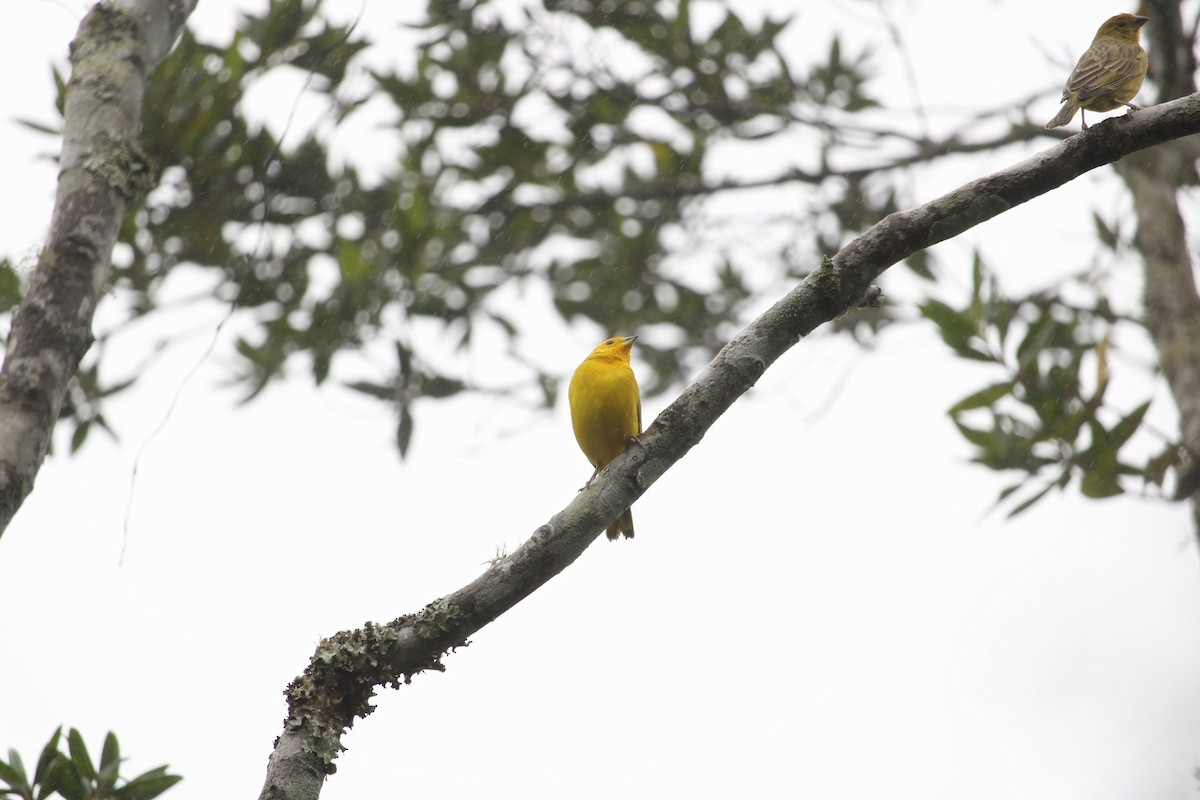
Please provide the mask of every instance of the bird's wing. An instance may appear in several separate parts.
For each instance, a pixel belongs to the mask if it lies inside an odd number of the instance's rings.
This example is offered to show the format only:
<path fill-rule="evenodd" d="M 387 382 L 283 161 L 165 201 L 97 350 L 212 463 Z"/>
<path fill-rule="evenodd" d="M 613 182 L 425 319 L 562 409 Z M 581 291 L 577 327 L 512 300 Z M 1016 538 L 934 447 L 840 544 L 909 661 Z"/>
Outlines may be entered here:
<path fill-rule="evenodd" d="M 1080 59 L 1064 90 L 1064 99 L 1073 93 L 1080 101 L 1106 94 L 1136 78 L 1139 72 L 1137 55 L 1141 48 L 1135 44 L 1100 43 L 1088 49 Z"/>

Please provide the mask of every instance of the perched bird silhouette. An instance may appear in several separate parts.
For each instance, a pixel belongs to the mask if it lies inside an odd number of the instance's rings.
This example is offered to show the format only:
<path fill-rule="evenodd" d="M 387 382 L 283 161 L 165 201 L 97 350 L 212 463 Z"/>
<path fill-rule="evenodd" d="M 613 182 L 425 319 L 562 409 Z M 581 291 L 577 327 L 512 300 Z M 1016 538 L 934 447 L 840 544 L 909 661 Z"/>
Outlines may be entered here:
<path fill-rule="evenodd" d="M 1047 129 L 1066 125 L 1079 109 L 1083 130 L 1088 128 L 1083 110 L 1108 111 L 1123 105 L 1135 111 L 1140 108 L 1130 102 L 1140 89 L 1147 71 L 1147 57 L 1139 42 L 1140 29 L 1148 21 L 1147 17 L 1123 13 L 1111 17 L 1101 25 L 1089 47 L 1081 57 L 1066 82 L 1062 96 L 1063 106 L 1052 120 L 1045 125 Z"/>
<path fill-rule="evenodd" d="M 637 336 L 609 338 L 596 347 L 575 371 L 570 382 L 568 394 L 574 433 L 578 443 L 594 470 L 585 487 L 614 459 L 625 449 L 629 440 L 642 432 L 640 392 L 630 364 L 630 355 Z M 634 536 L 631 509 L 627 509 L 606 531 L 609 540 L 614 540 L 623 534 L 627 539 Z"/>

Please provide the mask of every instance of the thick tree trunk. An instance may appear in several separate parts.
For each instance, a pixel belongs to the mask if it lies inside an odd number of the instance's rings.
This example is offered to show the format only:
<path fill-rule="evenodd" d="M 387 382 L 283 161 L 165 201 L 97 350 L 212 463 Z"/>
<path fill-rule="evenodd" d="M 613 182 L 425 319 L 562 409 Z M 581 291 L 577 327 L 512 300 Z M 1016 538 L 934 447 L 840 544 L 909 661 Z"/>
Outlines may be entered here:
<path fill-rule="evenodd" d="M 92 8 L 82 22 L 71 48 L 72 71 L 66 95 L 65 129 L 56 202 L 49 235 L 21 305 L 14 316 L 0 379 L 0 534 L 4 531 L 30 491 L 50 444 L 66 390 L 92 340 L 92 320 L 97 303 L 108 284 L 111 254 L 127 205 L 151 184 L 138 144 L 144 93 L 149 74 L 168 52 L 197 0 L 115 0 Z"/>
<path fill-rule="evenodd" d="M 1200 304 L 1186 237 L 1187 231 L 1178 202 L 1180 177 L 1194 169 L 1194 160 L 1185 152 L 1189 149 L 1172 144 L 1157 147 L 1152 157 L 1132 157 L 1118 165 L 1118 172 L 1130 187 L 1138 220 L 1136 245 L 1144 261 L 1145 322 L 1159 353 L 1159 362 L 1179 411 L 1181 440 L 1190 456 L 1185 465 L 1185 477 L 1200 467 Z M 1200 536 L 1200 493 L 1192 493 L 1191 500 L 1197 535 Z"/>
<path fill-rule="evenodd" d="M 1200 538 L 1200 302 L 1187 240 L 1187 229 L 1178 201 L 1181 188 L 1197 183 L 1197 160 L 1200 156 L 1200 141 L 1191 136 L 1118 161 L 1115 168 L 1132 192 L 1138 223 L 1135 242 L 1144 262 L 1145 323 L 1158 350 L 1162 370 L 1179 411 L 1181 440 L 1188 455 L 1182 472 L 1181 495 L 1190 497 L 1196 536 Z M 1177 0 L 1153 0 L 1142 10 L 1153 18 L 1147 27 L 1150 76 L 1160 91 L 1156 101 L 1160 103 L 1196 93 L 1195 74 L 1197 66 L 1192 37 L 1184 26 Z"/>

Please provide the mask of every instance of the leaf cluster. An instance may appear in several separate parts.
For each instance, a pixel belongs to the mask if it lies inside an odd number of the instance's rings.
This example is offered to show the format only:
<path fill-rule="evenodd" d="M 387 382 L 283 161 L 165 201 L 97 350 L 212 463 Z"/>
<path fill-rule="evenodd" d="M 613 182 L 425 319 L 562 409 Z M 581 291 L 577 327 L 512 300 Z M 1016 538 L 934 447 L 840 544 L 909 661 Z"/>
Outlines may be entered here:
<path fill-rule="evenodd" d="M 1114 327 L 1126 320 L 1112 310 L 1103 295 L 1079 306 L 1066 301 L 1060 290 L 1039 292 L 1015 299 L 1005 297 L 977 254 L 973 267 L 972 291 L 968 302 L 961 309 L 931 298 L 920 305 L 921 314 L 936 326 L 944 342 L 961 358 L 990 365 L 1003 377 L 953 404 L 948 414 L 975 452 L 972 460 L 993 470 L 1025 473 L 1018 481 L 1001 491 L 997 503 L 1012 500 L 1009 516 L 1022 513 L 1055 488 L 1062 489 L 1077 481 L 1082 494 L 1095 499 L 1127 492 L 1128 480 L 1161 489 L 1168 474 L 1180 468 L 1182 451 L 1178 442 L 1169 442 L 1148 459 L 1128 454 L 1145 448 L 1127 448 L 1137 431 L 1149 431 L 1143 420 L 1151 404 L 1148 400 L 1129 410 L 1114 409 L 1107 396 L 1111 383 L 1110 364 Z"/>
<path fill-rule="evenodd" d="M 200 270 L 239 320 L 235 382 L 250 400 L 299 360 L 318 384 L 333 379 L 394 409 L 399 454 L 411 448 L 419 403 L 482 390 L 552 407 L 569 365 L 548 366 L 525 351 L 529 319 L 547 316 L 611 333 L 639 333 L 639 373 L 646 398 L 665 391 L 713 355 L 756 302 L 904 204 L 893 172 L 949 153 L 985 150 L 987 143 L 926 139 L 872 126 L 871 62 L 866 53 L 849 53 L 837 36 L 799 65 L 787 38 L 803 18 L 752 19 L 732 3 L 542 0 L 516 7 L 497 2 L 427 1 L 424 20 L 407 31 L 412 48 L 394 67 L 366 66 L 370 33 L 328 22 L 319 0 L 272 0 L 260 14 L 245 14 L 226 45 L 206 44 L 187 32 L 155 75 L 145 103 L 143 147 L 155 166 L 158 186 L 125 220 L 113 275 L 131 320 L 158 310 L 165 282 L 182 265 Z M 1146 407 L 1117 412 L 1106 399 L 1108 330 L 1117 320 L 1104 302 L 1074 308 L 1053 291 L 1010 300 L 1000 295 L 977 262 L 973 295 L 961 309 L 931 298 L 920 307 L 958 356 L 994 365 L 1002 376 L 956 405 L 951 415 L 983 465 L 1025 474 L 1001 499 L 1023 492 L 1015 512 L 1075 479 L 1089 497 L 1112 496 L 1134 479 L 1159 487 L 1180 467 L 1179 448 L 1172 442 L 1144 463 L 1126 454 Z M 253 89 L 280 73 L 304 77 L 299 96 L 328 110 L 319 125 L 280 132 L 254 115 Z M 102 345 L 77 376 L 64 407 L 77 449 L 104 420 L 103 401 L 133 380 L 102 380 Z M 334 152 L 335 134 L 369 107 L 387 117 L 383 133 L 395 146 L 395 161 L 373 171 Z M 833 328 L 864 339 L 895 319 L 888 305 L 844 315 Z M 474 380 L 454 355 L 505 354 L 507 384 Z M 756 146 L 787 153 L 764 178 L 745 178 L 729 158 Z M 779 200 L 773 213 L 738 216 L 740 200 L 765 189 Z M 0 312 L 12 306 L 20 286 L 7 262 L 0 264 Z M 915 275 L 933 282 L 933 264 L 924 250 L 906 262 Z M 369 350 L 371 356 L 335 373 L 336 362 Z M 993 146 L 1023 138 L 1015 127 Z M 1102 242 L 1118 234 L 1100 226 Z"/>
<path fill-rule="evenodd" d="M 526 5 L 517 20 L 496 2 L 428 2 L 424 22 L 412 28 L 413 58 L 391 69 L 366 68 L 360 58 L 372 45 L 367 33 L 326 21 L 319 0 L 273 0 L 261 14 L 244 14 L 227 45 L 208 44 L 188 32 L 156 72 L 145 101 L 143 147 L 154 166 L 158 187 L 125 219 L 114 269 L 115 285 L 132 319 L 155 311 L 168 276 L 183 264 L 198 267 L 240 320 L 235 381 L 249 400 L 300 359 L 318 384 L 330 378 L 337 358 L 385 342 L 397 356 L 388 369 L 375 360 L 346 385 L 394 407 L 401 453 L 412 439 L 414 403 L 470 390 L 520 394 L 553 405 L 564 369 L 543 366 L 520 351 L 527 318 L 547 311 L 525 297 L 548 297 L 553 313 L 567 323 L 587 323 L 604 332 L 639 332 L 644 395 L 660 394 L 714 354 L 762 292 L 796 276 L 844 239 L 899 207 L 892 189 L 868 176 L 845 176 L 831 166 L 849 139 L 826 118 L 873 109 L 866 55 L 849 55 L 836 39 L 815 63 L 801 69 L 785 57 L 783 37 L 795 19 L 744 19 L 733 5 L 697 4 L 709 21 L 693 21 L 693 4 L 607 3 L 550 0 Z M 765 185 L 809 184 L 823 187 L 815 211 L 798 202 L 773 222 L 787 233 L 749 255 L 728 237 L 726 211 L 711 211 L 713 199 L 737 197 L 744 183 L 717 172 L 720 149 L 798 136 L 813 138 L 813 164 L 780 163 Z M 305 76 L 303 94 L 329 110 L 319 125 L 278 135 L 255 118 L 247 99 L 262 80 L 288 72 Z M 353 116 L 390 104 L 397 161 L 378 175 L 333 154 L 334 134 Z M 443 355 L 469 351 L 483 337 L 512 357 L 514 379 L 504 387 L 474 382 Z M 98 382 L 69 408 L 85 438 L 105 389 Z M 818 245 L 797 251 L 796 226 L 809 226 Z"/>
<path fill-rule="evenodd" d="M 99 761 L 93 761 L 79 732 L 72 728 L 67 735 L 67 748 L 65 752 L 60 748 L 62 729 L 58 728 L 43 748 L 32 774 L 28 773 L 18 753 L 10 748 L 7 761 L 0 760 L 0 779 L 7 788 L 0 788 L 0 796 L 31 800 L 42 800 L 56 795 L 71 800 L 152 800 L 180 781 L 180 776 L 169 774 L 166 766 L 158 767 L 128 780 L 122 779 L 119 774 L 121 758 L 118 740 L 111 731 L 105 738 Z"/>

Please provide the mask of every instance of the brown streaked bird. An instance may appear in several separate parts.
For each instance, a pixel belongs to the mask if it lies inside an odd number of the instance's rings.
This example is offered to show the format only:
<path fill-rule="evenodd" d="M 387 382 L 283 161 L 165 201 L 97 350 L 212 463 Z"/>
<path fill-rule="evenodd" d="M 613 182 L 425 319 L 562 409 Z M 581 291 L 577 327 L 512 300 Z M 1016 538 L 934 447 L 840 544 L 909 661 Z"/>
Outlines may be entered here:
<path fill-rule="evenodd" d="M 1088 128 L 1083 110 L 1110 111 L 1123 105 L 1135 111 L 1140 108 L 1130 102 L 1140 89 L 1147 71 L 1147 57 L 1139 42 L 1140 29 L 1148 21 L 1148 17 L 1123 13 L 1111 17 L 1100 26 L 1090 46 L 1080 58 L 1065 84 L 1062 97 L 1063 105 L 1055 117 L 1046 124 L 1047 130 L 1067 124 L 1079 109 L 1083 130 Z"/>
<path fill-rule="evenodd" d="M 610 337 L 597 346 L 575 371 L 570 382 L 568 395 L 574 433 L 580 448 L 595 469 L 584 488 L 642 432 L 640 392 L 630 364 L 630 353 L 638 336 L 620 337 Z M 626 538 L 634 538 L 631 509 L 627 509 L 606 531 L 608 538 L 613 541 L 623 534 Z"/>

